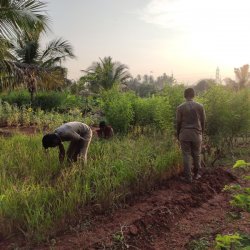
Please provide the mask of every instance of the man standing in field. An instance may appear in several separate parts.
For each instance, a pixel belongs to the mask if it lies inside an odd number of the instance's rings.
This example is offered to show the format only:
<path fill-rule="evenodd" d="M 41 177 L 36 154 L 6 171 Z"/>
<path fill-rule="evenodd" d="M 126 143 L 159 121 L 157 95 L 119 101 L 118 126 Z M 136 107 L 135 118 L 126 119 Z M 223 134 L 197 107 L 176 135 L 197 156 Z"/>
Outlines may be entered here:
<path fill-rule="evenodd" d="M 69 147 L 67 151 L 67 160 L 70 162 L 75 162 L 79 158 L 84 161 L 85 165 L 87 162 L 87 154 L 88 148 L 92 138 L 92 132 L 91 128 L 87 125 L 83 123 L 74 121 L 76 122 L 69 122 L 62 125 L 55 130 L 54 133 L 47 134 L 43 137 L 42 142 L 44 148 L 46 149 L 50 147 L 59 147 L 59 160 L 61 164 L 64 160 L 65 156 L 65 151 L 62 142 L 66 141 L 70 141 Z"/>
<path fill-rule="evenodd" d="M 202 176 L 199 175 L 199 170 L 201 166 L 201 151 L 202 137 L 204 133 L 205 123 L 205 112 L 203 106 L 193 100 L 195 93 L 193 88 L 187 88 L 184 92 L 184 96 L 186 101 L 177 107 L 176 115 L 177 125 L 177 137 L 180 142 L 183 158 L 184 172 L 185 180 L 190 183 L 192 182 L 193 178 L 198 179 Z M 192 163 L 192 159 L 194 167 L 193 169 L 194 177 L 192 175 L 191 169 Z"/>

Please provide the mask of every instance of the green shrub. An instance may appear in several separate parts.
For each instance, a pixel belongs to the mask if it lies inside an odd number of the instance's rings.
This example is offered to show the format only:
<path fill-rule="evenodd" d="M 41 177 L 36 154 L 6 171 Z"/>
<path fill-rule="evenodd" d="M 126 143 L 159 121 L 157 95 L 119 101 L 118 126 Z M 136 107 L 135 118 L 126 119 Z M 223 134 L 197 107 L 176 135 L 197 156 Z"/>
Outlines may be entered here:
<path fill-rule="evenodd" d="M 15 104 L 19 107 L 23 106 L 30 105 L 30 95 L 28 91 L 24 90 L 20 90 L 16 91 L 6 92 L 0 94 L 0 98 L 3 102 L 7 102 L 12 105 Z"/>
<path fill-rule="evenodd" d="M 134 118 L 134 125 L 145 126 L 151 126 L 161 131 L 168 130 L 172 129 L 173 125 L 172 122 L 173 118 L 171 113 L 171 109 L 168 98 L 160 96 L 156 97 L 152 96 L 154 97 L 146 98 L 141 98 L 137 97 L 133 102 Z"/>
<path fill-rule="evenodd" d="M 65 99 L 65 95 L 66 94 L 54 91 L 53 91 L 51 92 L 41 92 L 37 93 L 34 99 L 33 106 L 37 108 L 41 108 L 42 110 L 49 111 L 53 109 L 57 109 L 61 107 L 63 103 L 64 97 Z"/>
<path fill-rule="evenodd" d="M 174 117 L 172 114 L 171 110 L 171 106 L 168 98 L 166 97 L 158 97 L 154 99 L 155 104 L 154 119 L 155 124 L 158 129 L 163 131 L 166 130 L 170 131 L 173 130 L 173 123 Z"/>
<path fill-rule="evenodd" d="M 103 93 L 103 106 L 105 113 L 106 118 L 114 128 L 118 132 L 126 133 L 131 126 L 136 126 L 156 128 L 160 131 L 171 130 L 173 126 L 173 119 L 171 107 L 167 96 L 160 96 L 145 98 L 141 98 L 129 92 L 124 93 L 120 92 L 116 89 L 112 89 Z"/>
<path fill-rule="evenodd" d="M 41 109 L 46 111 L 50 111 L 54 109 L 61 112 L 66 111 L 70 109 L 79 108 L 81 109 L 84 105 L 83 99 L 81 97 L 64 92 L 52 91 L 48 92 L 40 92 L 36 95 L 34 100 L 34 104 L 33 104 L 35 108 L 41 108 Z"/>
<path fill-rule="evenodd" d="M 237 232 L 236 234 L 228 235 L 222 235 L 218 234 L 216 237 L 216 249 L 221 250 L 237 249 L 241 249 L 240 247 L 242 246 L 240 242 L 242 239 L 242 238 Z"/>
<path fill-rule="evenodd" d="M 170 86 L 166 86 L 163 91 L 160 95 L 161 96 L 165 96 L 167 99 L 169 103 L 171 111 L 172 122 L 174 122 L 175 115 L 176 111 L 176 109 L 179 105 L 185 101 L 184 98 L 184 92 L 185 88 L 184 85 L 177 84 Z"/>
<path fill-rule="evenodd" d="M 152 98 L 136 98 L 133 103 L 134 117 L 134 125 L 144 126 L 151 125 L 153 124 L 154 118 L 154 113 L 155 109 L 154 104 L 154 99 Z"/>
<path fill-rule="evenodd" d="M 234 139 L 244 134 L 248 133 L 249 129 L 250 121 L 250 100 L 249 95 L 250 91 L 246 89 L 239 92 L 234 92 L 224 88 L 223 86 L 216 86 L 209 89 L 200 99 L 204 105 L 206 112 L 206 117 L 207 121 L 206 132 L 209 137 L 210 141 L 215 145 L 222 148 L 226 146 L 231 146 Z"/>
<path fill-rule="evenodd" d="M 233 194 L 231 202 L 230 202 L 233 206 L 241 208 L 246 211 L 250 213 L 250 187 L 241 187 L 242 186 L 238 185 L 237 188 L 228 189 L 233 192 Z M 243 160 L 239 160 L 234 164 L 233 169 L 242 169 L 249 170 L 250 168 L 250 163 Z M 246 179 L 250 179 L 250 176 L 245 176 L 242 178 Z"/>
<path fill-rule="evenodd" d="M 229 249 L 249 249 L 250 239 L 249 235 L 240 235 L 239 233 L 235 233 L 231 235 L 224 235 L 218 234 L 215 239 L 216 243 L 216 249 L 222 249 L 220 250 Z M 243 187 L 238 184 L 234 184 L 236 185 L 227 185 L 224 187 L 224 191 L 230 191 L 232 194 L 232 200 L 230 201 L 231 205 L 242 209 L 250 213 L 250 187 Z M 249 170 L 250 166 L 250 163 L 247 162 L 243 160 L 237 160 L 233 167 L 233 169 L 240 169 Z M 249 176 L 240 176 L 244 179 L 250 179 Z"/>
<path fill-rule="evenodd" d="M 215 240 L 216 242 L 215 249 L 220 250 L 249 250 L 250 242 L 250 236 L 248 235 L 247 235 L 236 233 L 232 234 L 223 235 L 219 234 L 217 235 Z"/>
<path fill-rule="evenodd" d="M 136 97 L 135 96 L 130 94 L 131 93 L 122 93 L 117 90 L 118 89 L 113 88 L 113 89 L 104 92 L 103 95 L 103 106 L 105 114 L 106 117 L 109 123 L 113 126 L 114 130 L 121 133 L 125 133 L 128 132 L 129 127 L 133 120 L 134 115 L 132 106 L 132 102 L 131 100 Z"/>
<path fill-rule="evenodd" d="M 74 95 L 71 94 L 66 92 L 52 91 L 41 91 L 36 93 L 32 106 L 33 109 L 37 109 L 39 108 L 45 111 L 47 111 L 56 110 L 61 112 L 65 111 L 69 109 L 80 108 L 80 109 L 84 108 L 84 101 L 82 97 Z M 17 91 L 14 91 L 6 93 L 1 93 L 0 98 L 2 101 L 7 102 L 12 105 L 14 104 L 18 106 L 18 107 L 25 106 L 29 106 L 31 105 L 30 100 L 30 94 L 25 90 L 21 90 Z"/>

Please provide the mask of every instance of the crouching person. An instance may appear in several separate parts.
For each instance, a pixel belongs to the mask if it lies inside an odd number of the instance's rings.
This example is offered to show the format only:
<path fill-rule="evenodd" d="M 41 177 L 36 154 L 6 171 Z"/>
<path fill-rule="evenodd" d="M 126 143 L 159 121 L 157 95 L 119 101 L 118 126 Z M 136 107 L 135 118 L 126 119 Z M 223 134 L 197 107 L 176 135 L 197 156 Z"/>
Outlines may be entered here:
<path fill-rule="evenodd" d="M 67 158 L 68 162 L 74 162 L 78 160 L 78 159 L 83 160 L 84 164 L 88 163 L 87 162 L 87 156 L 88 148 L 92 138 L 92 132 L 91 128 L 87 125 L 83 123 L 74 121 L 76 122 L 70 122 L 66 123 L 55 129 L 54 133 L 50 133 L 45 135 L 42 140 L 43 148 L 47 149 L 50 147 L 59 147 L 59 160 L 61 164 L 64 160 L 65 156 L 65 150 L 62 142 L 67 141 L 71 141 L 67 151 Z"/>
<path fill-rule="evenodd" d="M 112 127 L 109 125 L 107 125 L 105 121 L 101 121 L 99 124 L 99 129 L 97 130 L 97 134 L 99 138 L 104 139 L 109 139 L 113 137 L 114 136 L 114 132 Z"/>

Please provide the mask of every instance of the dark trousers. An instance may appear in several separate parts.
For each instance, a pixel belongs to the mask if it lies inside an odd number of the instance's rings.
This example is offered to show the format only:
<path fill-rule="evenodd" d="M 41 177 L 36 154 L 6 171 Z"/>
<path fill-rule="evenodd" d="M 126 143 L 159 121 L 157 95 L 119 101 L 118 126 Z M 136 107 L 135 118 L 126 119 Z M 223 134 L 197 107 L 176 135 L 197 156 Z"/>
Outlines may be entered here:
<path fill-rule="evenodd" d="M 180 141 L 183 158 L 184 172 L 185 177 L 189 180 L 192 180 L 192 161 L 193 163 L 193 171 L 194 175 L 197 175 L 201 166 L 201 141 L 181 141 L 183 140 Z"/>

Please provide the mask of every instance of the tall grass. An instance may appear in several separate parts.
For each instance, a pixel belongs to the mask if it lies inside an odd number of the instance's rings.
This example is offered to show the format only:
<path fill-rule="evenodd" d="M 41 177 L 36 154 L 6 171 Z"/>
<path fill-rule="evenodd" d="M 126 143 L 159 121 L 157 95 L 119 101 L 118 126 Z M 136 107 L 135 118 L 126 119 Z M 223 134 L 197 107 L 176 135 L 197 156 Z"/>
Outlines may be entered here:
<path fill-rule="evenodd" d="M 109 209 L 122 202 L 134 194 L 150 188 L 166 174 L 170 175 L 178 169 L 180 159 L 179 150 L 170 138 L 164 138 L 164 136 L 146 137 L 142 136 L 135 140 L 129 137 L 114 138 L 110 141 L 95 141 L 91 143 L 88 159 L 88 165 L 84 167 L 78 163 L 70 166 L 66 164 L 59 166 L 57 149 L 51 149 L 48 155 L 43 150 L 41 144 L 41 135 L 31 136 L 17 135 L 8 139 L 0 138 L 0 233 L 6 237 L 13 233 L 21 233 L 29 239 L 41 240 L 57 231 L 58 225 L 63 225 L 66 218 L 74 215 L 78 209 L 82 209 L 87 205 L 98 206 L 100 210 Z"/>

